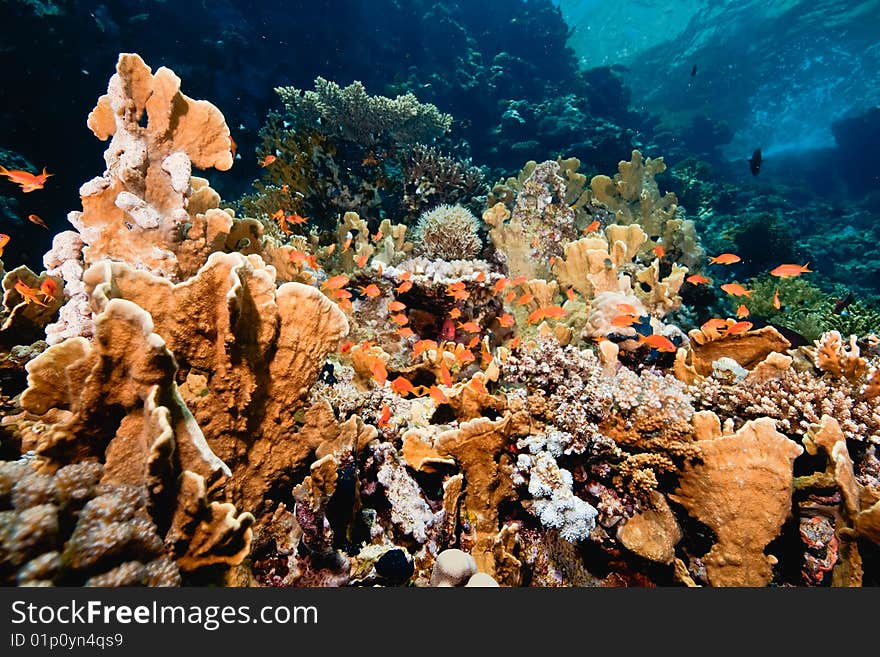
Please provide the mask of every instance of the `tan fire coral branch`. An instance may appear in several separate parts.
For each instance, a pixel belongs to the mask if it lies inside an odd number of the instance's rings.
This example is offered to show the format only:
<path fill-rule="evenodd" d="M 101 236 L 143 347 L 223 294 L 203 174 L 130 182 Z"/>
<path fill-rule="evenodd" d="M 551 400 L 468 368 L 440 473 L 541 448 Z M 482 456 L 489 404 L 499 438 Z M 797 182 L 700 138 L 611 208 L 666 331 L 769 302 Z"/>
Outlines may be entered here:
<path fill-rule="evenodd" d="M 102 483 L 135 487 L 145 492 L 150 519 L 162 529 L 173 526 L 168 538 L 181 568 L 188 570 L 216 563 L 238 565 L 250 549 L 252 514 L 237 514 L 234 505 L 210 502 L 205 487 L 231 474 L 229 469 L 212 451 L 180 395 L 174 378 L 178 368 L 163 339 L 155 331 L 150 315 L 128 299 L 109 300 L 95 321 L 96 339 L 91 343 L 83 338 L 72 338 L 51 347 L 27 365 L 29 388 L 22 394 L 21 405 L 32 417 L 25 435 L 25 449 L 34 449 L 41 469 L 51 472 L 64 465 L 86 460 L 103 462 Z"/>
<path fill-rule="evenodd" d="M 275 288 L 275 270 L 256 255 L 214 253 L 194 277 L 179 284 L 120 263 L 101 262 L 94 265 L 83 275 L 95 309 L 99 310 L 116 297 L 132 300 L 152 315 L 156 333 L 161 335 L 193 386 L 186 385 L 186 400 L 213 450 L 230 466 L 234 476 L 226 485 L 233 502 L 256 511 L 269 502 L 266 496 L 276 476 L 300 466 L 304 454 L 296 442 L 296 414 L 330 352 L 348 331 L 346 316 L 316 288 L 291 281 Z"/>
<path fill-rule="evenodd" d="M 775 558 L 764 554 L 764 549 L 778 534 L 790 512 L 793 489 L 793 461 L 804 449 L 775 430 L 775 420 L 764 418 L 747 422 L 734 434 L 722 435 L 719 419 L 712 412 L 701 412 L 694 415 L 694 426 L 700 440 L 701 462 L 687 465 L 681 475 L 678 490 L 669 498 L 685 506 L 689 514 L 710 527 L 717 535 L 717 542 L 703 559 L 712 586 L 766 586 L 771 580 Z"/>

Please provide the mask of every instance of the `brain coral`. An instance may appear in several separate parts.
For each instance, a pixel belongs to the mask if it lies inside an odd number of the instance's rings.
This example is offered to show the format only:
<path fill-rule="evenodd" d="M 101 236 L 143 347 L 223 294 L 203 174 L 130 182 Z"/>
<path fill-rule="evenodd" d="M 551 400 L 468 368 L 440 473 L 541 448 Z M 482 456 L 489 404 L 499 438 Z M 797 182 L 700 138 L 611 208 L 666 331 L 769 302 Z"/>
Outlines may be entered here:
<path fill-rule="evenodd" d="M 483 246 L 477 232 L 477 219 L 469 210 L 459 205 L 440 205 L 420 216 L 415 231 L 415 240 L 417 252 L 432 259 L 459 260 L 473 259 Z"/>

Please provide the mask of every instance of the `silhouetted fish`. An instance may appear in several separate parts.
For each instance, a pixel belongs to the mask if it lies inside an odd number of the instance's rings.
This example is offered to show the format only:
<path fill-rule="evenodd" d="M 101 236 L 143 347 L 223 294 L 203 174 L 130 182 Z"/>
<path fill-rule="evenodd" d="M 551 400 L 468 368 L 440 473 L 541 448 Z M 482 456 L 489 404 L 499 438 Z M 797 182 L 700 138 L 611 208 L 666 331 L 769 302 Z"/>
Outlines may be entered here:
<path fill-rule="evenodd" d="M 754 151 L 752 156 L 749 161 L 750 169 L 753 176 L 757 176 L 760 171 L 762 163 L 762 156 L 761 149 L 759 148 Z"/>
<path fill-rule="evenodd" d="M 695 76 L 697 72 L 697 66 L 695 63 L 691 71 L 691 77 L 695 77 Z"/>
<path fill-rule="evenodd" d="M 842 313 L 854 300 L 854 296 L 852 292 L 848 291 L 846 295 L 842 298 L 834 299 L 834 307 L 832 311 L 833 314 L 838 315 Z"/>

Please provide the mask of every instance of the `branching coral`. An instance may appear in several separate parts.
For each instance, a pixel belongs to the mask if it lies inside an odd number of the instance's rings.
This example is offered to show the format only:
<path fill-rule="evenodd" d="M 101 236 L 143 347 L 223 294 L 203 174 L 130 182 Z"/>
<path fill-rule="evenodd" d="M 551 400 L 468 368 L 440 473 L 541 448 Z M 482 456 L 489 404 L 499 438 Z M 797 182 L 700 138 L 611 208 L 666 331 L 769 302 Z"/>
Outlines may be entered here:
<path fill-rule="evenodd" d="M 462 162 L 441 154 L 436 148 L 418 144 L 409 151 L 403 163 L 403 206 L 410 216 L 416 216 L 441 203 L 462 205 L 474 212 L 479 212 L 480 195 L 485 193 L 481 170 L 467 162 Z"/>

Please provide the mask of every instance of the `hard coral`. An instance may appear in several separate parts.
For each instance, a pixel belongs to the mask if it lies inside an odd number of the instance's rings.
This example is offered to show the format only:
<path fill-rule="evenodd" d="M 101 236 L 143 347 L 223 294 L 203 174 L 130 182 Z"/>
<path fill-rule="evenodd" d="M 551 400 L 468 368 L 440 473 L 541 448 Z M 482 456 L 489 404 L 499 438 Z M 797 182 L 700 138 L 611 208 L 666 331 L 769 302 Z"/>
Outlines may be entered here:
<path fill-rule="evenodd" d="M 458 205 L 441 205 L 419 216 L 414 235 L 416 253 L 432 259 L 453 260 L 468 260 L 474 258 L 482 248 L 482 243 L 477 233 L 477 219 L 465 207 Z"/>

